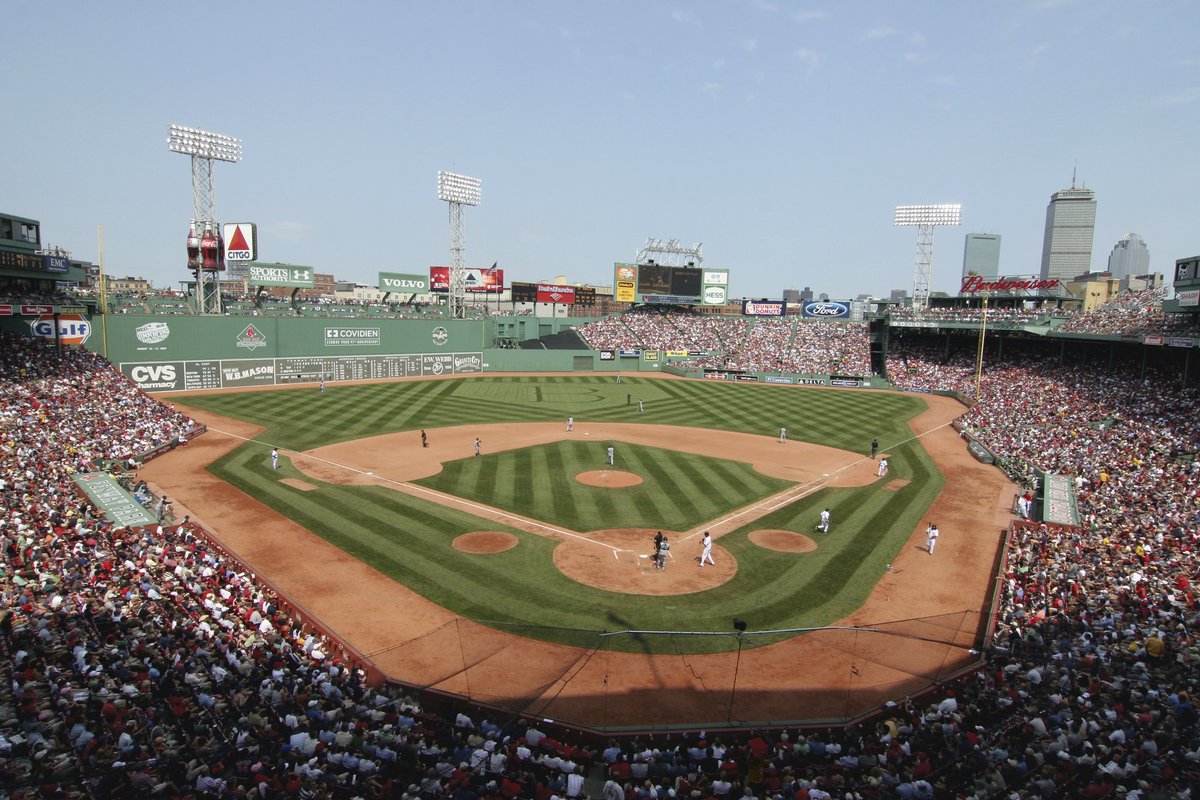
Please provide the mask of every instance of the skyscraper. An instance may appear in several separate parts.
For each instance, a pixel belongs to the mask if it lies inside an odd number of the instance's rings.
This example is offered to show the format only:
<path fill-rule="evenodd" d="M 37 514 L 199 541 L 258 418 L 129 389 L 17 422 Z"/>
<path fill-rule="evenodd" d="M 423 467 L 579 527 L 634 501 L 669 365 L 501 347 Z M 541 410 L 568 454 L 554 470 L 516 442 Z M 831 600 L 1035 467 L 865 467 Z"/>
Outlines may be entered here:
<path fill-rule="evenodd" d="M 997 234 L 977 233 L 968 233 L 965 238 L 965 242 L 962 273 L 963 278 L 970 274 L 988 277 L 996 277 L 1000 275 L 999 260 L 1001 236 Z"/>
<path fill-rule="evenodd" d="M 1054 193 L 1047 208 L 1040 278 L 1045 279 L 1055 278 L 1066 281 L 1090 271 L 1096 211 L 1095 191 L 1076 187 L 1073 180 L 1071 188 Z"/>
<path fill-rule="evenodd" d="M 1116 279 L 1132 276 L 1146 275 L 1150 273 L 1150 257 L 1148 248 L 1143 239 L 1137 233 L 1129 233 L 1115 245 L 1109 257 L 1107 271 Z"/>

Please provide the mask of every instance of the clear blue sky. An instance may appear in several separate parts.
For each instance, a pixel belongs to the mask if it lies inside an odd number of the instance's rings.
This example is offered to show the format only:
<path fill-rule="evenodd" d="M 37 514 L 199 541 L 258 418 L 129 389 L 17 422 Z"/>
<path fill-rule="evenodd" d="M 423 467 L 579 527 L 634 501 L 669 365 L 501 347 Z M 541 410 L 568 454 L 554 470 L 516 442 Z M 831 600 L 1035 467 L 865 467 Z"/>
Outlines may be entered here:
<path fill-rule="evenodd" d="M 0 210 L 42 220 L 43 241 L 95 261 L 98 226 L 104 226 L 108 274 L 142 276 L 163 287 L 186 279 L 184 239 L 192 207 L 189 157 L 168 152 L 164 135 L 172 122 L 242 138 L 244 161 L 216 166 L 220 219 L 258 222 L 261 260 L 310 265 L 343 279 L 375 284 L 378 271 L 419 272 L 448 260 L 447 206 L 435 199 L 438 169 L 481 177 L 483 204 L 467 210 L 467 261 L 474 266 L 502 265 L 508 279 L 610 283 L 613 261 L 630 260 L 648 236 L 704 244 L 705 266 L 730 269 L 733 296 L 778 297 L 783 289 L 809 287 L 837 298 L 911 287 L 916 230 L 891 225 L 895 204 L 962 202 L 965 223 L 937 233 L 932 289 L 956 290 L 966 232 L 1002 234 L 1001 271 L 1026 275 L 1039 270 L 1046 202 L 1076 174 L 1099 201 L 1092 267 L 1103 270 L 1113 245 L 1129 231 L 1144 236 L 1154 270 L 1170 274 L 1175 259 L 1200 253 L 1200 3 L 1070 0 L 1031 2 L 788 2 L 784 0 L 551 2 L 446 2 L 8 3 L 0 67 L 8 92 L 1 131 Z"/>

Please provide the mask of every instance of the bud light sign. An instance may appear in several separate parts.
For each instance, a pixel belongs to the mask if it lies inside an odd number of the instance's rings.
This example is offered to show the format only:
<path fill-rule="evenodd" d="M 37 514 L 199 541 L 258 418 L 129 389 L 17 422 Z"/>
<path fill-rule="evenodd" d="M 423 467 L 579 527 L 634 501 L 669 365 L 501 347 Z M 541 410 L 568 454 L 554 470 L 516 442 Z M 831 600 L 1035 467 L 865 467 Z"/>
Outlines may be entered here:
<path fill-rule="evenodd" d="M 837 301 L 814 301 L 803 304 L 802 313 L 803 318 L 848 319 L 850 315 L 850 304 Z"/>

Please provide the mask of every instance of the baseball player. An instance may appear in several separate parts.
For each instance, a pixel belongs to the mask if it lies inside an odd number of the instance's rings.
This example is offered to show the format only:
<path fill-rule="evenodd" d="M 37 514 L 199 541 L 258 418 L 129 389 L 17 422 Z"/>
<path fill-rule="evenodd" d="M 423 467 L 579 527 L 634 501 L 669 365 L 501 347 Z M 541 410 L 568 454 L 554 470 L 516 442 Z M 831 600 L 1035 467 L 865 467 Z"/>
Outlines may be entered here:
<path fill-rule="evenodd" d="M 830 510 L 827 506 L 820 514 L 820 521 L 816 527 L 816 530 L 822 531 L 823 533 L 828 534 L 830 530 L 830 523 L 831 517 Z"/>
<path fill-rule="evenodd" d="M 278 448 L 273 448 L 271 455 L 271 460 L 273 470 L 278 470 L 279 457 L 279 453 Z"/>
<path fill-rule="evenodd" d="M 930 523 L 926 531 L 926 540 L 927 550 L 930 555 L 934 553 L 936 542 L 940 534 L 936 523 Z"/>
<path fill-rule="evenodd" d="M 663 535 L 660 541 L 656 538 L 656 565 L 659 570 L 664 570 L 669 549 L 670 549 L 670 544 L 667 536 Z"/>
<path fill-rule="evenodd" d="M 644 406 L 643 402 L 640 398 L 637 403 L 638 407 L 638 412 L 640 413 L 644 412 Z"/>
<path fill-rule="evenodd" d="M 566 423 L 566 432 L 572 432 L 574 423 L 573 416 L 568 416 Z"/>
<path fill-rule="evenodd" d="M 888 471 L 888 461 L 886 457 L 880 460 L 877 471 L 877 476 L 881 477 L 886 475 Z"/>
<path fill-rule="evenodd" d="M 323 374 L 320 379 L 320 392 L 324 394 L 326 387 L 325 378 Z"/>
<path fill-rule="evenodd" d="M 479 438 L 475 438 L 474 443 L 474 456 L 478 457 L 481 453 L 481 441 Z"/>
<path fill-rule="evenodd" d="M 702 569 L 706 561 L 715 567 L 715 562 L 711 556 L 712 544 L 712 538 L 710 532 L 705 531 L 702 540 L 702 552 L 699 565 Z"/>
<path fill-rule="evenodd" d="M 614 464 L 614 459 L 615 451 L 614 447 L 610 446 L 607 449 L 607 461 L 608 465 L 613 466 Z"/>
<path fill-rule="evenodd" d="M 877 439 L 873 439 L 870 446 L 871 450 L 871 458 L 874 460 L 878 452 L 879 446 Z"/>
<path fill-rule="evenodd" d="M 787 428 L 781 426 L 779 436 L 779 443 L 786 443 L 787 439 Z"/>

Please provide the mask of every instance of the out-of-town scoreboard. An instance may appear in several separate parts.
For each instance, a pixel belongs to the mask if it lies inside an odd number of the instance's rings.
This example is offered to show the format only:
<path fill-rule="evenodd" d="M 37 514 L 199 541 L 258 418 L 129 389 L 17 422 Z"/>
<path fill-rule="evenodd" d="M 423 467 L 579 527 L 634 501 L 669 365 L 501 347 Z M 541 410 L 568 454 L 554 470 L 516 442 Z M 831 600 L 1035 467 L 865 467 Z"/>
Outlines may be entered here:
<path fill-rule="evenodd" d="M 673 266 L 669 265 L 616 263 L 614 267 L 614 299 L 619 302 L 685 305 L 723 305 L 728 299 L 729 270 L 687 266 Z"/>

